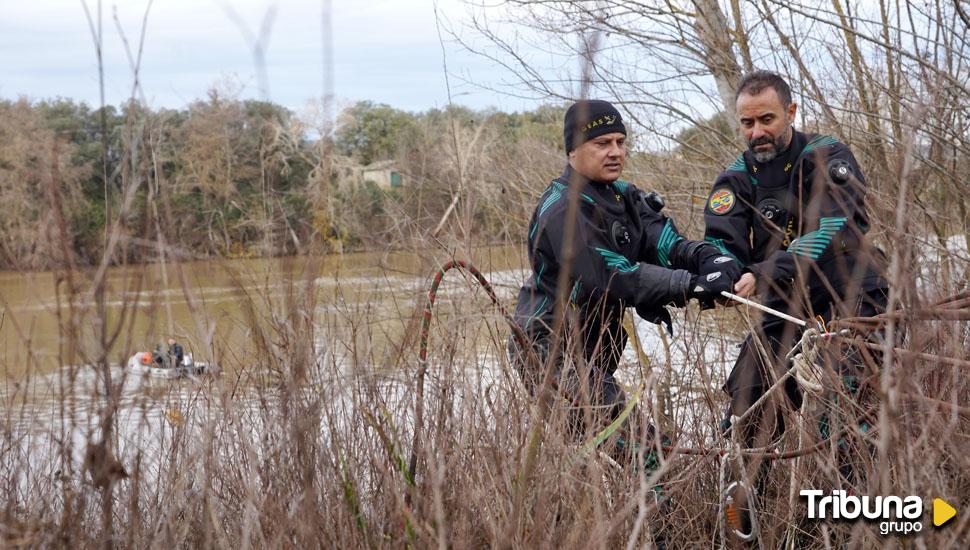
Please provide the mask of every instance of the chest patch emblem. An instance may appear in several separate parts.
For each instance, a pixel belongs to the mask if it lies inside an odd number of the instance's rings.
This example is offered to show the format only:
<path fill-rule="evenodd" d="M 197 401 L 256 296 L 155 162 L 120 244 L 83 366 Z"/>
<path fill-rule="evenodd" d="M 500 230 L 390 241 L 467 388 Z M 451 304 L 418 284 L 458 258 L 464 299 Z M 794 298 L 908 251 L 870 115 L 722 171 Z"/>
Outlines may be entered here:
<path fill-rule="evenodd" d="M 721 188 L 713 191 L 709 199 L 708 206 L 712 213 L 719 215 L 723 215 L 729 213 L 734 207 L 736 200 L 734 193 L 730 190 L 726 188 Z"/>

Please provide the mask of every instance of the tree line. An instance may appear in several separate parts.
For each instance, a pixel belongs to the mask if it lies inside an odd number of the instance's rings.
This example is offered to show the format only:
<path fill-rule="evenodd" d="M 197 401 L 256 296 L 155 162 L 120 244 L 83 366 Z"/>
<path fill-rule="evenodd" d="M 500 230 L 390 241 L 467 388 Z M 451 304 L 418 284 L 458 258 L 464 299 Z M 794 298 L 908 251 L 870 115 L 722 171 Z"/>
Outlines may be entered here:
<path fill-rule="evenodd" d="M 137 103 L 99 109 L 67 99 L 0 101 L 0 269 L 24 270 L 99 264 L 112 234 L 119 240 L 107 263 L 150 262 L 165 253 L 181 259 L 281 255 L 306 252 L 315 239 L 331 249 L 358 250 L 406 244 L 414 237 L 458 233 L 485 243 L 510 237 L 510 222 L 528 215 L 530 195 L 561 166 L 561 106 L 544 106 L 522 114 L 454 107 L 413 113 L 370 102 L 360 102 L 343 109 L 332 127 L 269 102 L 240 99 L 215 91 L 182 109 L 149 109 Z M 404 176 L 404 186 L 387 190 L 361 178 L 359 168 L 386 159 Z M 474 188 L 449 210 L 462 188 Z"/>

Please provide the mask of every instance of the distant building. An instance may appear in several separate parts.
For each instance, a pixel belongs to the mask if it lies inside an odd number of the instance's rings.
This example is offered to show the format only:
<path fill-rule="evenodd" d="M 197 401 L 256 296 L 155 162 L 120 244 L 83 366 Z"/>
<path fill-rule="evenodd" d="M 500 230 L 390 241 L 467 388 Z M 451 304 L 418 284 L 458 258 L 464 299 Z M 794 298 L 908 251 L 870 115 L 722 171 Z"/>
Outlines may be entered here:
<path fill-rule="evenodd" d="M 401 173 L 396 170 L 395 162 L 392 160 L 385 160 L 376 162 L 361 168 L 360 179 L 365 182 L 369 180 L 381 188 L 395 188 L 403 186 L 403 177 Z"/>
<path fill-rule="evenodd" d="M 368 181 L 382 189 L 387 189 L 401 187 L 404 183 L 403 175 L 396 169 L 395 161 L 391 160 L 379 161 L 366 166 L 361 166 L 352 158 L 335 154 L 332 160 L 332 175 L 337 186 L 345 191 L 349 191 L 354 188 L 362 185 Z"/>

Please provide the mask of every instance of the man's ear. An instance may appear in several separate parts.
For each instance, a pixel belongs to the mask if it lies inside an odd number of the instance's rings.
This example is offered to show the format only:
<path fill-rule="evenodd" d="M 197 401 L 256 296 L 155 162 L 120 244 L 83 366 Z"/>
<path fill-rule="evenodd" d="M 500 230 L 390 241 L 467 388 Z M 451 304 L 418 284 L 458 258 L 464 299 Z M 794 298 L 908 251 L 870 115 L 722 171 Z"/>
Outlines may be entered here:
<path fill-rule="evenodd" d="M 794 123 L 798 105 L 794 101 L 788 105 L 787 112 L 788 121 L 791 125 Z"/>

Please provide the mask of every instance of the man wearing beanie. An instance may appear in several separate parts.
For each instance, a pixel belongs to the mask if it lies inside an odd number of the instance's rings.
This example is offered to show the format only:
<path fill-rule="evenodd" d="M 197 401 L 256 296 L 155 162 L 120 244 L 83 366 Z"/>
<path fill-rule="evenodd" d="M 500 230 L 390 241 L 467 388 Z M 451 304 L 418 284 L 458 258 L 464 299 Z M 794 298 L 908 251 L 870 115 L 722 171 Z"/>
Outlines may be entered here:
<path fill-rule="evenodd" d="M 627 398 L 613 377 L 627 339 L 622 324 L 625 309 L 632 306 L 642 318 L 671 327 L 667 306 L 683 307 L 692 297 L 698 299 L 703 307 L 712 307 L 721 290 L 729 290 L 740 275 L 737 264 L 708 242 L 688 240 L 679 234 L 672 220 L 660 213 L 664 203 L 653 193 L 648 194 L 630 183 L 620 180 L 626 156 L 626 129 L 618 109 L 606 101 L 584 100 L 571 105 L 565 115 L 564 138 L 568 161 L 565 171 L 542 192 L 528 228 L 528 252 L 532 273 L 519 292 L 515 320 L 529 339 L 533 354 L 512 337 L 509 344 L 510 356 L 531 394 L 536 395 L 547 368 L 552 370 L 553 388 L 571 404 L 569 422 L 575 436 L 586 437 L 598 431 L 620 416 Z M 635 464 L 651 469 L 656 466 L 657 439 L 652 428 L 645 429 L 646 439 L 626 421 L 609 453 L 622 464 L 636 458 Z M 578 207 L 575 220 L 567 220 L 569 187 L 578 189 Z M 557 339 L 552 333 L 557 314 L 563 315 L 563 330 Z M 567 270 L 565 290 L 559 292 L 560 271 Z M 575 229 L 571 240 L 566 237 L 566 229 L 572 223 Z M 561 342 L 556 353 L 550 354 L 552 342 Z"/>

